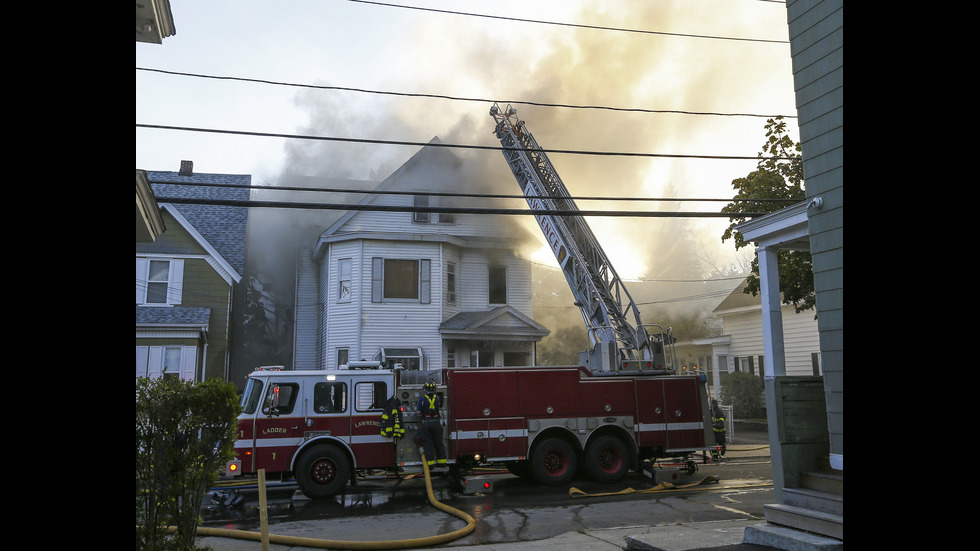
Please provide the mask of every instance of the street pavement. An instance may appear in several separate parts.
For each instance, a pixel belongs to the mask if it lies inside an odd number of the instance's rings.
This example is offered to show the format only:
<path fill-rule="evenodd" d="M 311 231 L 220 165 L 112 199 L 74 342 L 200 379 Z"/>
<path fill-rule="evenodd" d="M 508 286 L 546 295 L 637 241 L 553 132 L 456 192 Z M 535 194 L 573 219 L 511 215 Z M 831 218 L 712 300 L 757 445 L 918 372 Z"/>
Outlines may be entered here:
<path fill-rule="evenodd" d="M 772 551 L 780 548 L 769 545 L 769 529 L 761 519 L 737 519 L 694 523 L 677 523 L 665 525 L 635 526 L 575 531 L 570 531 L 554 537 L 532 541 L 454 545 L 452 541 L 429 547 L 418 546 L 402 547 L 416 549 L 438 549 L 446 551 L 476 550 L 481 551 L 533 551 L 556 550 L 591 551 Z M 267 549 L 271 551 L 304 551 L 314 549 L 331 549 L 323 538 L 322 529 L 318 528 L 316 520 L 272 526 L 269 530 L 271 534 Z M 258 533 L 249 533 L 247 537 L 255 539 L 206 535 L 197 538 L 198 545 L 207 546 L 216 551 L 261 551 L 263 547 Z M 759 455 L 760 445 L 735 445 L 728 448 L 726 459 Z M 383 528 L 383 518 L 369 520 L 367 526 L 378 526 L 380 530 L 370 534 L 374 540 L 387 541 Z M 366 541 L 363 547 L 338 547 L 343 548 L 379 549 Z M 746 541 L 746 528 L 752 537 Z M 763 454 L 768 454 L 768 448 L 763 446 Z"/>

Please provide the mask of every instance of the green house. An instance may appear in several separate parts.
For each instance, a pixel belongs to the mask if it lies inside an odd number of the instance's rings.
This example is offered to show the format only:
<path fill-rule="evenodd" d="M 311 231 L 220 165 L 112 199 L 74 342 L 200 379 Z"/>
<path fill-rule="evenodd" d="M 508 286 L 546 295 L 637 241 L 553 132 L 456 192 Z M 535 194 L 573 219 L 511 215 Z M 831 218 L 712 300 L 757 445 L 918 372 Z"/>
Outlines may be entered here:
<path fill-rule="evenodd" d="M 136 376 L 171 376 L 198 381 L 213 378 L 228 380 L 231 332 L 236 314 L 235 308 L 244 272 L 249 190 L 250 175 L 194 174 L 192 162 L 183 161 L 179 172 L 144 171 L 158 204 L 164 228 L 155 238 L 136 242 Z"/>

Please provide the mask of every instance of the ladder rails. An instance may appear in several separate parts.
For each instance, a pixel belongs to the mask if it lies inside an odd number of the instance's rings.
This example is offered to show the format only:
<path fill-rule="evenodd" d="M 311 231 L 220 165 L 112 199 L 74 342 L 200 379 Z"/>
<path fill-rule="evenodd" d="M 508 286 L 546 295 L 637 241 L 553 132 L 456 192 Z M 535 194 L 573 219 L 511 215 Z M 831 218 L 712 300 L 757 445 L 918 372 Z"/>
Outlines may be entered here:
<path fill-rule="evenodd" d="M 568 282 L 587 327 L 592 348 L 582 360 L 595 372 L 648 371 L 666 372 L 671 370 L 667 361 L 665 345 L 671 344 L 673 339 L 660 328 L 659 335 L 651 336 L 641 320 L 638 308 L 584 218 L 574 214 L 553 215 L 548 213 L 578 211 L 577 206 L 547 156 L 510 105 L 504 112 L 495 103 L 489 112 L 496 122 L 495 134 L 503 147 L 503 154 L 517 181 L 530 208 L 542 212 L 535 217 Z"/>

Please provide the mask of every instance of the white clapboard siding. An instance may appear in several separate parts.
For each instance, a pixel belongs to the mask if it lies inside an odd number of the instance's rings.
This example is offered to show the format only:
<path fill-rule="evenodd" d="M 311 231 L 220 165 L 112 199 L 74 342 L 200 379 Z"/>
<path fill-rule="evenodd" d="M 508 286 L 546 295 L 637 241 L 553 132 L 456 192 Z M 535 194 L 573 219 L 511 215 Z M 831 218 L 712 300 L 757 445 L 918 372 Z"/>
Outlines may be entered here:
<path fill-rule="evenodd" d="M 316 266 L 311 256 L 310 247 L 305 245 L 301 248 L 297 264 L 297 278 L 295 294 L 294 322 L 295 332 L 293 358 L 295 369 L 318 369 L 318 355 L 317 336 L 320 314 L 316 273 Z"/>

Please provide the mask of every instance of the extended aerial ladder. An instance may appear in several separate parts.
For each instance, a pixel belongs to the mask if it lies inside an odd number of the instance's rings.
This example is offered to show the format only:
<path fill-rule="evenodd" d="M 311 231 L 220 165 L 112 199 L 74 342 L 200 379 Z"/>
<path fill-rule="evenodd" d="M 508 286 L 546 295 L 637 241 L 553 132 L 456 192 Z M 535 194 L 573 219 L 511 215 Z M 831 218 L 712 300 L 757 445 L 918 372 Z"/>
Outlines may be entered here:
<path fill-rule="evenodd" d="M 566 278 L 588 329 L 591 350 L 582 353 L 582 361 L 595 373 L 639 372 L 644 373 L 673 373 L 673 337 L 660 326 L 643 324 L 637 306 L 583 217 L 577 214 L 578 208 L 547 156 L 510 105 L 504 112 L 495 103 L 489 112 L 496 122 L 495 134 L 503 146 L 503 154 L 516 178 L 531 209 L 540 212 L 535 217 Z"/>

